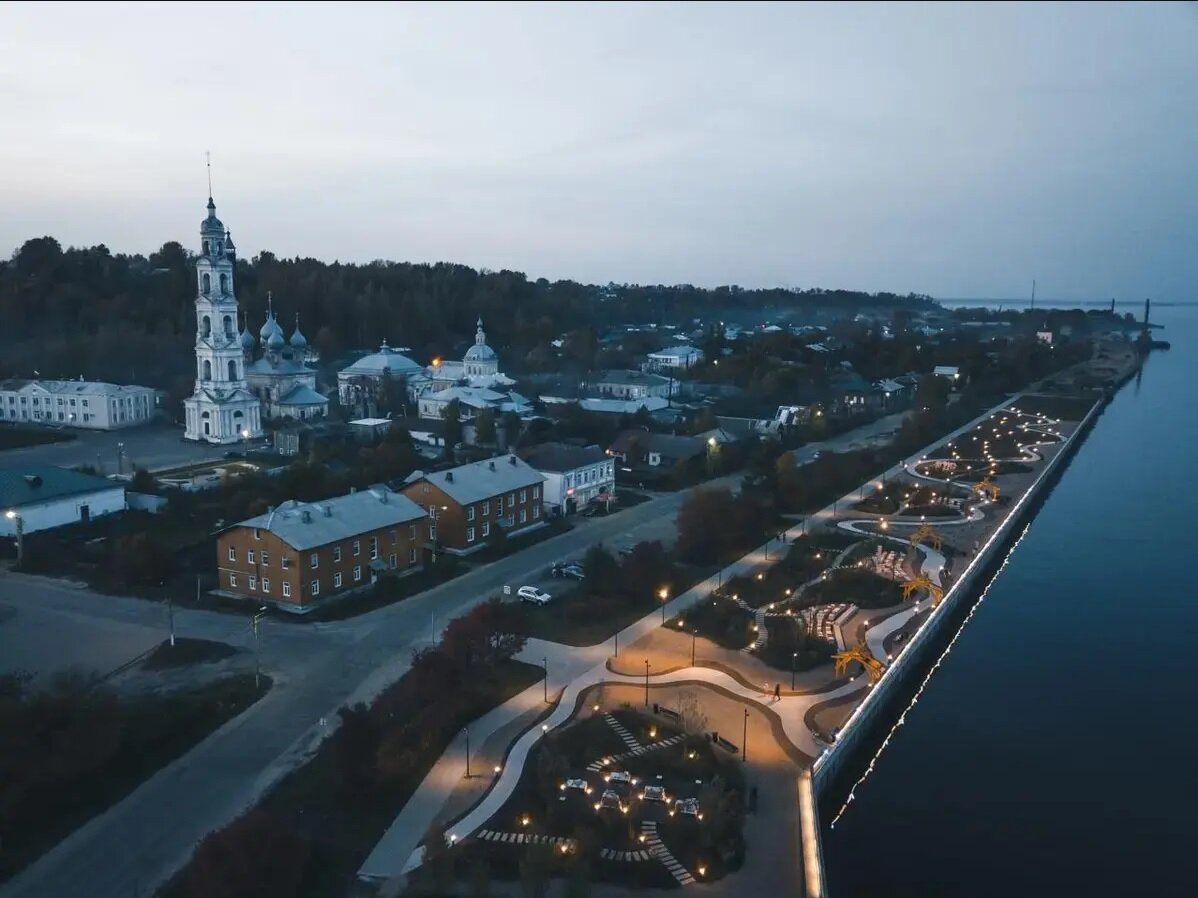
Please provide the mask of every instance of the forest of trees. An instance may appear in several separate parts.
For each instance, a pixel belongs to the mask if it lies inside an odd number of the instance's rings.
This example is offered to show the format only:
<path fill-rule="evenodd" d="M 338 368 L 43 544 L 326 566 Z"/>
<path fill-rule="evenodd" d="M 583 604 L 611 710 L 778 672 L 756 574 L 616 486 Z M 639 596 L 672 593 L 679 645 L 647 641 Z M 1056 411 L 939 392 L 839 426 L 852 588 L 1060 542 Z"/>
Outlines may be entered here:
<path fill-rule="evenodd" d="M 478 271 L 463 265 L 378 262 L 356 265 L 297 258 L 286 260 L 264 251 L 250 261 L 238 260 L 236 289 L 254 334 L 262 324 L 268 290 L 286 327 L 298 312 L 303 331 L 329 362 L 346 350 L 375 348 L 385 336 L 393 346 L 411 346 L 418 358 L 435 355 L 457 357 L 470 340 L 477 317 L 485 319 L 489 341 L 514 361 L 534 353 L 567 332 L 596 332 L 613 323 L 678 321 L 741 309 L 835 306 L 849 312 L 858 307 L 927 304 L 927 297 L 828 290 L 750 290 L 733 287 L 583 285 L 572 281 L 529 280 L 523 273 Z M 194 256 L 177 242 L 169 242 L 148 256 L 113 254 L 104 246 L 64 249 L 52 237 L 28 240 L 0 270 L 0 377 L 79 377 L 139 383 L 166 389 L 175 397 L 190 395 L 194 330 Z"/>

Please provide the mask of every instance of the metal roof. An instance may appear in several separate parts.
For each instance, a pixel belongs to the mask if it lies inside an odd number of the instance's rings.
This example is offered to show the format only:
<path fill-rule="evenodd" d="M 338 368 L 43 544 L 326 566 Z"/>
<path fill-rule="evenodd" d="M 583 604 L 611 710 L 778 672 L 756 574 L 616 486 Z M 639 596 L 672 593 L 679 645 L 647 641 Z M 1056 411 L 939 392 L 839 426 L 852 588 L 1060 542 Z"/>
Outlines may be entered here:
<path fill-rule="evenodd" d="M 46 465 L 30 465 L 17 467 L 0 468 L 0 512 L 66 497 L 124 488 L 122 484 L 100 477 L 65 468 Z"/>
<path fill-rule="evenodd" d="M 279 399 L 277 404 L 284 405 L 299 405 L 306 406 L 310 405 L 327 404 L 329 400 L 321 394 L 302 384 L 296 384 L 286 395 Z"/>
<path fill-rule="evenodd" d="M 564 473 L 604 461 L 608 457 L 598 445 L 591 445 L 584 447 L 571 446 L 560 443 L 545 443 L 531 448 L 523 453 L 524 460 L 535 469 L 544 472 Z"/>
<path fill-rule="evenodd" d="M 415 521 L 425 516 L 423 509 L 404 495 L 382 488 L 373 488 L 330 499 L 311 503 L 288 500 L 272 511 L 240 522 L 231 526 L 263 529 L 272 533 L 296 550 L 311 549 L 371 531 Z"/>
<path fill-rule="evenodd" d="M 40 380 L 11 379 L 0 382 L 0 391 L 19 391 L 29 388 L 40 388 L 47 392 L 57 394 L 100 394 L 107 395 L 129 392 L 154 392 L 154 388 L 137 385 L 121 385 L 104 382 L 95 382 L 76 380 Z"/>
<path fill-rule="evenodd" d="M 426 474 L 417 471 L 409 478 L 408 485 L 425 481 L 441 489 L 456 502 L 463 505 L 490 498 L 513 490 L 541 484 L 545 478 L 537 471 L 516 456 L 508 455 L 467 464 L 443 471 Z"/>

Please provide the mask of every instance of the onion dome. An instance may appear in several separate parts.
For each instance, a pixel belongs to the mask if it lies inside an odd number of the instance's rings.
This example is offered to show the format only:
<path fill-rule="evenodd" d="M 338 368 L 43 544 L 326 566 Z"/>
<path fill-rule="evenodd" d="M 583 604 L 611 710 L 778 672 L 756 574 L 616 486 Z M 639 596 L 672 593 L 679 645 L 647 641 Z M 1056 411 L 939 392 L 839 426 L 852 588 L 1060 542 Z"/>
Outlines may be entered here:
<path fill-rule="evenodd" d="M 300 330 L 298 320 L 298 312 L 296 315 L 296 323 L 294 331 L 289 341 L 291 347 L 298 349 L 302 349 L 308 347 L 308 342 Z"/>
<path fill-rule="evenodd" d="M 213 236 L 223 241 L 226 233 L 226 229 L 222 222 L 216 217 L 215 205 L 212 197 L 208 197 L 207 216 L 201 223 L 201 234 L 205 236 Z"/>
<path fill-rule="evenodd" d="M 244 350 L 249 351 L 253 349 L 255 345 L 255 340 L 253 336 L 247 329 L 243 329 L 240 335 L 240 344 Z"/>
<path fill-rule="evenodd" d="M 266 341 L 266 347 L 271 350 L 280 350 L 287 344 L 282 330 L 276 325 L 275 329 L 270 334 Z"/>
<path fill-rule="evenodd" d="M 485 342 L 486 339 L 481 318 L 477 320 L 477 327 L 475 344 L 468 349 L 464 358 L 465 361 L 491 361 L 497 358 L 496 354 Z"/>

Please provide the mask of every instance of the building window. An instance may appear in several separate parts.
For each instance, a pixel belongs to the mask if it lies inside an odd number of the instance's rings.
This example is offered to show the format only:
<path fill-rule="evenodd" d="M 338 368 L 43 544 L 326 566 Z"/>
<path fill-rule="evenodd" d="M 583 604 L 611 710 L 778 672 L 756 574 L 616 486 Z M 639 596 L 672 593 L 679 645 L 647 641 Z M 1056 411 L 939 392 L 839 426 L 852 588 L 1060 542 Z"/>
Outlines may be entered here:
<path fill-rule="evenodd" d="M 389 567 L 392 569 L 396 569 L 398 566 L 398 557 L 397 553 L 391 553 L 389 557 Z"/>
<path fill-rule="evenodd" d="M 341 561 L 341 547 L 337 546 L 333 548 L 333 561 L 336 563 Z"/>
<path fill-rule="evenodd" d="M 468 506 L 466 513 L 466 521 L 475 521 L 475 510 L 473 506 Z"/>
<path fill-rule="evenodd" d="M 409 565 L 416 564 L 417 558 L 417 551 L 414 547 L 410 548 L 409 555 Z"/>
<path fill-rule="evenodd" d="M 487 538 L 490 534 L 490 523 L 485 521 L 482 525 L 482 534 L 483 538 Z"/>
<path fill-rule="evenodd" d="M 361 580 L 361 570 L 362 570 L 360 565 L 356 565 L 353 569 L 353 578 L 355 582 Z"/>
<path fill-rule="evenodd" d="M 230 587 L 234 589 L 237 585 L 237 579 L 235 573 L 230 573 L 228 578 Z"/>
<path fill-rule="evenodd" d="M 533 495 L 534 500 L 540 497 L 540 486 L 534 486 L 532 495 Z"/>
<path fill-rule="evenodd" d="M 282 595 L 285 597 L 290 597 L 291 593 L 290 586 L 290 582 L 284 581 L 281 588 L 282 590 Z"/>
<path fill-rule="evenodd" d="M 361 548 L 360 544 L 360 540 L 353 540 L 353 555 L 356 556 L 360 555 Z"/>
<path fill-rule="evenodd" d="M 539 518 L 540 512 L 540 505 L 534 504 L 532 511 L 533 517 L 534 519 Z"/>
<path fill-rule="evenodd" d="M 527 521 L 527 513 L 526 509 L 521 508 L 519 512 L 519 522 L 522 524 Z"/>
<path fill-rule="evenodd" d="M 514 506 L 515 497 L 514 493 L 507 495 L 507 504 L 509 508 Z"/>
<path fill-rule="evenodd" d="M 319 580 L 312 580 L 310 588 L 310 592 L 313 597 L 318 596 L 320 591 L 320 584 Z"/>
<path fill-rule="evenodd" d="M 253 534 L 255 540 L 261 540 L 261 530 L 258 528 L 254 528 Z"/>
<path fill-rule="evenodd" d="M 370 538 L 370 557 L 372 560 L 377 559 L 379 554 L 378 547 L 378 539 L 375 535 Z"/>
<path fill-rule="evenodd" d="M 417 524 L 410 524 L 410 539 L 417 539 Z"/>
<path fill-rule="evenodd" d="M 466 538 L 467 542 L 473 542 L 475 539 L 475 528 L 471 527 L 466 529 Z"/>
<path fill-rule="evenodd" d="M 340 588 L 342 584 L 342 576 L 341 572 L 335 572 L 333 578 L 334 588 Z"/>
<path fill-rule="evenodd" d="M 254 576 L 248 576 L 248 588 L 255 591 L 257 583 L 257 578 Z"/>
<path fill-rule="evenodd" d="M 310 558 L 310 569 L 317 569 L 319 565 L 319 555 L 316 553 L 311 553 Z"/>
<path fill-rule="evenodd" d="M 390 541 L 391 545 L 396 545 L 398 540 L 396 528 L 390 531 Z"/>
<path fill-rule="evenodd" d="M 265 593 L 269 593 L 270 589 L 270 582 L 268 578 L 263 578 L 261 585 L 262 591 Z"/>
<path fill-rule="evenodd" d="M 521 489 L 520 494 L 519 501 L 524 504 L 527 500 L 527 490 Z"/>
<path fill-rule="evenodd" d="M 230 546 L 227 551 L 227 555 L 228 561 L 232 562 L 236 562 L 236 551 L 234 546 Z"/>
<path fill-rule="evenodd" d="M 285 554 L 281 556 L 281 568 L 284 570 L 288 570 L 290 565 L 290 557 Z"/>
<path fill-rule="evenodd" d="M 261 554 L 261 566 L 269 566 L 269 558 L 268 554 L 266 550 L 262 550 L 260 554 Z"/>
<path fill-rule="evenodd" d="M 255 554 L 254 550 L 248 550 L 246 555 L 248 564 L 255 564 Z"/>
<path fill-rule="evenodd" d="M 482 502 L 482 516 L 489 516 L 490 506 L 490 501 L 489 500 Z"/>

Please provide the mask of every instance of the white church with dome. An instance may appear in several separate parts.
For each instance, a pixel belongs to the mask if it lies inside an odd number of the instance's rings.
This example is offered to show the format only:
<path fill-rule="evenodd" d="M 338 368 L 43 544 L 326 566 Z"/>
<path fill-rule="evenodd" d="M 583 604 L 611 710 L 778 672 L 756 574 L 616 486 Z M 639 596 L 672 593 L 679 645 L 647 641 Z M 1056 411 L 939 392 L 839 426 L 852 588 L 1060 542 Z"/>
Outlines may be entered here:
<path fill-rule="evenodd" d="M 298 316 L 291 337 L 287 338 L 277 320 L 273 307 L 273 299 L 268 296 L 267 318 L 259 334 L 263 352 L 261 357 L 254 361 L 255 339 L 246 327 L 240 337 L 248 387 L 260 400 L 267 418 L 304 420 L 327 416 L 329 399 L 316 391 L 316 372 L 305 363 L 309 352 L 308 342 L 300 330 Z"/>
<path fill-rule="evenodd" d="M 531 404 L 523 397 L 507 390 L 515 382 L 500 371 L 498 355 L 487 343 L 482 318 L 477 321 L 475 340 L 460 361 L 436 359 L 424 368 L 400 351 L 389 347 L 385 340 L 378 352 L 366 356 L 338 373 L 338 384 L 342 404 L 349 407 L 377 398 L 382 382 L 388 377 L 400 379 L 404 382 L 409 400 L 416 403 L 421 418 L 439 418 L 445 406 L 456 398 L 466 418 L 485 407 L 524 414 L 531 411 Z"/>
<path fill-rule="evenodd" d="M 245 377 L 245 359 L 236 326 L 240 314 L 234 288 L 235 247 L 230 233 L 217 217 L 213 200 L 209 196 L 206 216 L 201 225 L 201 253 L 196 263 L 198 292 L 196 302 L 196 378 L 193 395 L 184 401 L 186 439 L 224 444 L 260 437 L 262 433 L 261 404 L 249 390 Z"/>

